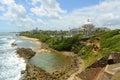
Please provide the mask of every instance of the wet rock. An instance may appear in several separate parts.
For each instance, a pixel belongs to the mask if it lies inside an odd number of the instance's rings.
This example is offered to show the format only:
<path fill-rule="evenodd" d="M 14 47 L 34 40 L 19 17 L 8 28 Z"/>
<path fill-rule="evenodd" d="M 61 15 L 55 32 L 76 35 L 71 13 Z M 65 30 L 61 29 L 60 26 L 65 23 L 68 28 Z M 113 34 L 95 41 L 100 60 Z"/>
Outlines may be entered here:
<path fill-rule="evenodd" d="M 21 80 L 67 80 L 70 76 L 72 74 L 78 70 L 79 61 L 77 56 L 71 56 L 71 60 L 72 59 L 70 63 L 65 65 L 66 66 L 64 66 L 59 70 L 52 72 L 54 73 L 49 73 L 39 67 L 36 66 L 29 63 L 29 62 L 30 61 L 26 62 L 26 67 L 25 71 L 21 71 L 21 74 L 25 74 L 24 78 Z M 19 48 L 18 47 L 17 52 L 20 56 L 21 57 L 22 57 L 26 60 L 30 60 L 35 54 L 34 50 L 33 52 L 32 49 L 28 48 Z"/>
<path fill-rule="evenodd" d="M 32 79 L 37 80 L 54 80 L 54 77 L 45 71 L 40 68 L 28 63 L 27 62 L 26 69 L 26 73 L 27 71 L 26 75 L 27 74 L 25 78 L 23 79 L 26 80 L 34 80 Z"/>
<path fill-rule="evenodd" d="M 14 47 L 18 45 L 16 43 L 12 43 L 11 46 Z"/>
<path fill-rule="evenodd" d="M 17 52 L 19 55 L 19 56 L 24 58 L 25 59 L 29 59 L 33 57 L 33 56 L 37 53 L 32 50 L 33 49 L 27 48 L 19 48 L 18 47 Z"/>
<path fill-rule="evenodd" d="M 23 70 L 22 69 L 21 74 L 25 74 L 25 70 Z"/>

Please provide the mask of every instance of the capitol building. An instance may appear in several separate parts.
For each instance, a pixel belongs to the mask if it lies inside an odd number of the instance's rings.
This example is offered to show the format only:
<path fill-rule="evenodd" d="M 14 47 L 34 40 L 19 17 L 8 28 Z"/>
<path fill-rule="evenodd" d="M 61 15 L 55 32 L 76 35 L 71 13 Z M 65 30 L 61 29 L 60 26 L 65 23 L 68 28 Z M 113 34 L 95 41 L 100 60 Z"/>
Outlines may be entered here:
<path fill-rule="evenodd" d="M 93 31 L 95 26 L 91 23 L 93 22 L 90 22 L 89 18 L 87 21 L 88 22 L 86 22 L 82 25 L 82 29 L 83 33 L 85 36 L 89 36 L 92 35 L 92 31 Z"/>

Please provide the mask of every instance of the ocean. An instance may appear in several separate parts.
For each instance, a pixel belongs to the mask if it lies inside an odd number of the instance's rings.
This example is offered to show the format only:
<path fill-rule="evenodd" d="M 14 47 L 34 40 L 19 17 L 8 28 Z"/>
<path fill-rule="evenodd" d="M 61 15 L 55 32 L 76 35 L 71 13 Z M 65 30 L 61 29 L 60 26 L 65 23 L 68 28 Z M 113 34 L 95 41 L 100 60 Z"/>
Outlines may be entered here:
<path fill-rule="evenodd" d="M 11 44 L 16 41 L 16 37 L 15 34 L 11 33 L 0 33 L 0 80 L 18 80 L 20 79 L 22 75 L 21 74 L 21 70 L 25 70 L 25 66 L 26 66 L 24 59 L 19 57 L 16 52 L 16 48 L 18 47 L 12 47 Z M 17 39 L 18 43 L 22 41 L 18 40 Z"/>
<path fill-rule="evenodd" d="M 16 53 L 16 49 L 19 48 L 26 48 L 39 49 L 41 45 L 38 45 L 33 42 L 34 41 L 23 39 L 16 35 L 18 33 L 0 33 L 0 80 L 18 80 L 24 75 L 21 75 L 21 71 L 24 70 L 25 70 L 26 66 L 25 60 L 24 59 L 19 57 L 20 56 Z M 37 55 L 32 58 L 29 62 L 32 64 L 37 66 L 47 71 L 47 72 L 51 72 L 59 69 L 63 66 L 64 66 L 68 63 L 70 63 L 71 59 L 67 57 L 60 54 L 57 54 L 53 53 L 55 54 L 46 53 L 40 54 L 42 53 L 38 53 Z M 18 45 L 14 47 L 11 46 L 12 43 L 16 43 Z"/>
<path fill-rule="evenodd" d="M 29 48 L 36 49 L 40 48 L 40 45 L 36 45 L 34 42 L 29 40 L 23 39 L 16 35 L 18 33 L 0 33 L 0 80 L 18 80 L 22 77 L 21 72 L 23 70 L 25 70 L 26 64 L 24 59 L 19 57 L 20 56 L 16 53 L 16 49 L 19 47 L 20 49 L 21 47 L 24 48 Z M 16 47 L 12 47 L 11 45 L 13 42 L 17 44 L 17 45 Z"/>

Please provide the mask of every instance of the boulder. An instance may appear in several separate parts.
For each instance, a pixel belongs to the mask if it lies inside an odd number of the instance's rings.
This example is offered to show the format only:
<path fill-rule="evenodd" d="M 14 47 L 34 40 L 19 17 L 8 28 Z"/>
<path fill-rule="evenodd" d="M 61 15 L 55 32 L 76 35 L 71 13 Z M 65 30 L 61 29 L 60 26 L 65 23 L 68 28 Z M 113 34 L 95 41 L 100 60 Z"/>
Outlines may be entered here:
<path fill-rule="evenodd" d="M 25 70 L 23 70 L 22 69 L 21 74 L 25 74 Z"/>
<path fill-rule="evenodd" d="M 18 47 L 17 52 L 19 55 L 19 56 L 24 58 L 25 59 L 29 59 L 33 57 L 33 56 L 37 53 L 32 50 L 33 49 L 27 48 L 19 48 Z"/>
<path fill-rule="evenodd" d="M 11 46 L 14 47 L 18 45 L 16 43 L 12 43 Z"/>

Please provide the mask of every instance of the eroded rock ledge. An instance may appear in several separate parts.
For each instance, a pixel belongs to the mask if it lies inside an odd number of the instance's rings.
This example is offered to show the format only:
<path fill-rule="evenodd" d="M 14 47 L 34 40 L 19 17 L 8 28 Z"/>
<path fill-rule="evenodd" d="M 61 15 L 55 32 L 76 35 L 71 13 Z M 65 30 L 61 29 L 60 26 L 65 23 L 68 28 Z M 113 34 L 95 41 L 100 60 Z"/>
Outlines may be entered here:
<path fill-rule="evenodd" d="M 26 62 L 26 70 L 21 72 L 23 75 L 24 73 L 24 78 L 23 76 L 22 80 L 67 80 L 71 75 L 77 71 L 78 71 L 79 67 L 79 63 L 80 64 L 82 63 L 80 62 L 78 57 L 75 55 L 71 56 L 72 61 L 70 61 L 72 62 L 68 64 L 64 67 L 59 70 L 52 72 L 54 73 L 49 73 L 44 70 L 43 70 L 40 68 L 32 64 L 28 63 L 31 58 L 35 55 L 35 52 L 31 50 L 33 49 L 26 48 L 28 49 L 23 48 L 19 48 L 18 47 L 17 52 L 20 56 L 21 58 L 22 56 L 25 60 L 29 60 Z"/>
<path fill-rule="evenodd" d="M 18 53 L 20 57 L 22 57 L 26 60 L 28 60 L 33 57 L 33 56 L 37 53 L 32 50 L 33 49 L 27 48 L 17 48 L 17 53 Z"/>
<path fill-rule="evenodd" d="M 23 80 L 54 80 L 54 78 L 48 73 L 40 68 L 37 67 L 31 64 L 27 63 L 25 72 L 25 76 Z"/>

